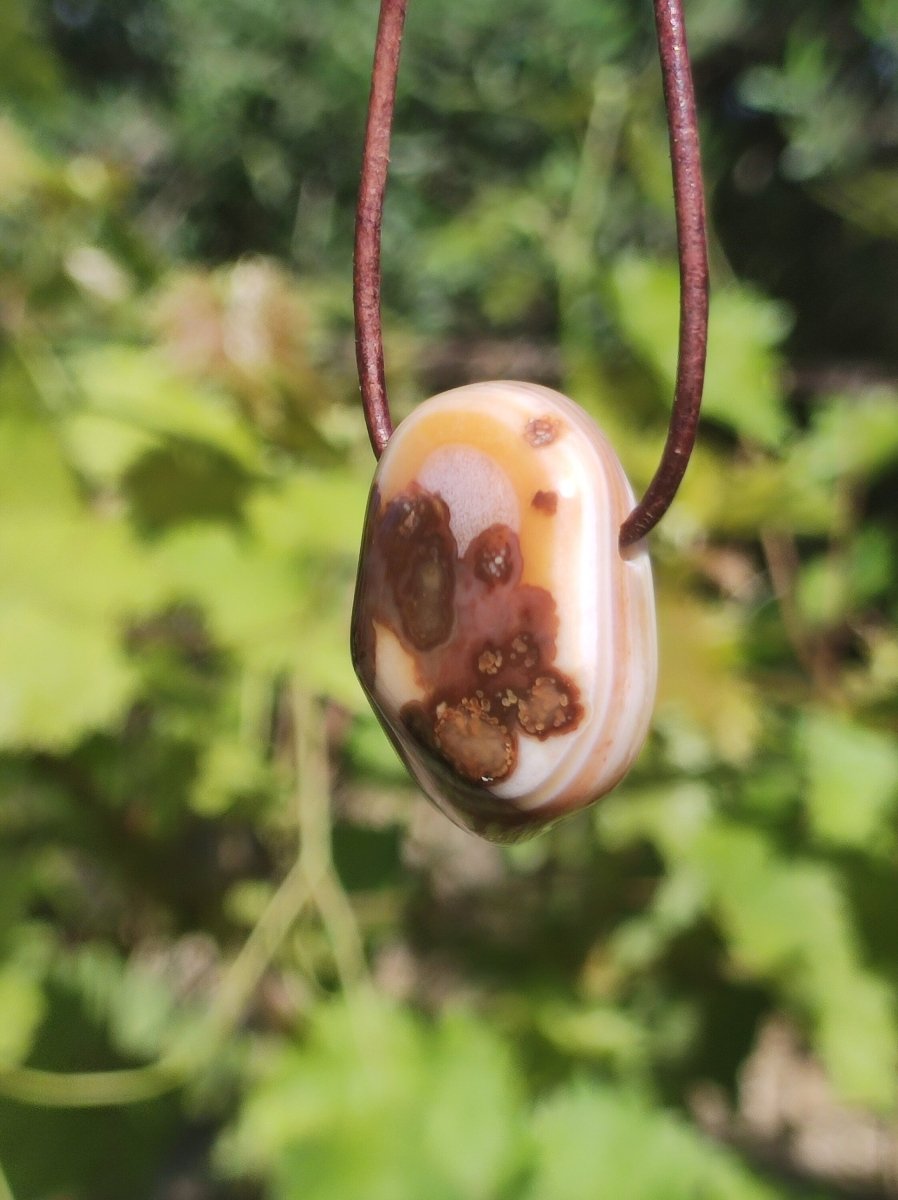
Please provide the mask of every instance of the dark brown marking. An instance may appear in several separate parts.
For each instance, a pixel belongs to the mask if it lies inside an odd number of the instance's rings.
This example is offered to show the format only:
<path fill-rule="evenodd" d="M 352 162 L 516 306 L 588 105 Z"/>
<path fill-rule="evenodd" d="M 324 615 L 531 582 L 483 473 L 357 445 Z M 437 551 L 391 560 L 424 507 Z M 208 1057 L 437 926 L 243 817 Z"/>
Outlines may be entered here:
<path fill-rule="evenodd" d="M 556 440 L 561 430 L 561 423 L 558 419 L 548 416 L 543 416 L 530 420 L 525 427 L 524 434 L 525 439 L 533 448 L 540 448 L 550 444 Z"/>
<path fill-rule="evenodd" d="M 514 574 L 519 574 L 518 565 L 517 538 L 508 526 L 496 523 L 480 533 L 470 544 L 466 557 L 473 565 L 474 575 L 491 589 L 497 586 L 507 584 Z"/>
<path fill-rule="evenodd" d="M 579 722 L 581 711 L 577 698 L 577 689 L 571 682 L 558 675 L 539 676 L 534 682 L 528 695 L 520 699 L 517 708 L 518 721 L 526 732 L 541 739 L 562 731 L 573 723 Z"/>
<path fill-rule="evenodd" d="M 487 783 L 504 778 L 510 771 L 516 758 L 514 738 L 508 729 L 497 719 L 484 710 L 481 700 L 475 699 L 462 699 L 458 706 L 437 705 L 434 739 L 439 750 L 458 773 L 472 782 Z"/>
<path fill-rule="evenodd" d="M 540 650 L 534 638 L 530 633 L 525 631 L 516 634 L 510 641 L 506 652 L 510 664 L 529 670 L 539 664 L 540 658 Z"/>
<path fill-rule="evenodd" d="M 449 509 L 439 497 L 422 492 L 399 497 L 388 505 L 384 514 L 381 540 L 393 594 L 403 632 L 416 649 L 429 650 L 443 643 L 451 636 L 454 620 L 454 595 L 457 549 L 449 527 Z"/>
<path fill-rule="evenodd" d="M 452 598 L 453 584 L 453 564 L 444 557 L 438 541 L 419 547 L 403 574 L 397 578 L 395 586 L 397 602 L 404 630 L 410 641 L 421 650 L 431 649 L 446 641 L 451 634 L 453 621 Z"/>
<path fill-rule="evenodd" d="M 557 512 L 558 498 L 557 492 L 552 491 L 548 491 L 538 490 L 534 495 L 531 502 L 532 507 L 549 516 L 553 515 Z"/>
<path fill-rule="evenodd" d="M 440 497 L 417 488 L 397 497 L 388 504 L 381 519 L 381 536 L 390 548 L 412 543 L 417 539 L 432 534 L 449 531 L 449 510 Z"/>
<path fill-rule="evenodd" d="M 406 728 L 412 737 L 423 747 L 434 750 L 433 737 L 433 716 L 418 700 L 405 704 L 400 711 L 400 716 Z"/>
<path fill-rule="evenodd" d="M 439 789 L 457 810 L 466 812 L 466 823 L 515 821 L 513 809 L 488 792 L 489 783 L 512 778 L 521 736 L 544 739 L 570 733 L 584 718 L 576 684 L 555 669 L 558 616 L 555 599 L 547 589 L 521 582 L 524 567 L 519 536 L 510 527 L 496 522 L 476 536 L 461 557 L 451 531 L 449 509 L 441 497 L 414 484 L 386 504 L 375 495 L 369 510 L 353 624 L 353 656 L 361 680 L 377 706 L 376 626 L 389 628 L 411 657 L 421 699 L 402 705 L 398 731 L 382 713 L 393 741 L 405 759 L 440 779 Z"/>

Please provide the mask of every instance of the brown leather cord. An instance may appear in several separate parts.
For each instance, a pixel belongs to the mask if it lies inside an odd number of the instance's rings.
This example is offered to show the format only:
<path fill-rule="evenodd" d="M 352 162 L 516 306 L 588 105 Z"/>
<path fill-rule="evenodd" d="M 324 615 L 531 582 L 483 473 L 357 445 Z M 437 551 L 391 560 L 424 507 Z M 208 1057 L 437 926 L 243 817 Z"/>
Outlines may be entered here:
<path fill-rule="evenodd" d="M 681 0 L 653 0 L 670 140 L 680 273 L 680 324 L 678 362 L 673 409 L 660 464 L 643 498 L 621 527 L 620 544 L 623 549 L 644 537 L 665 514 L 682 480 L 695 442 L 701 402 L 706 356 L 708 313 L 708 269 L 705 208 L 694 92 Z M 400 50 L 408 0 L 382 0 L 376 44 L 355 231 L 354 294 L 357 362 L 365 417 L 375 456 L 379 458 L 391 435 L 392 427 L 385 387 L 380 298 L 381 229 Z"/>
<path fill-rule="evenodd" d="M 354 302 L 357 362 L 365 419 L 375 456 L 379 458 L 393 430 L 386 393 L 381 318 L 381 233 L 400 51 L 408 0 L 382 0 L 378 27 L 363 153 L 360 189 L 356 213 L 354 267 Z"/>
<path fill-rule="evenodd" d="M 619 542 L 622 549 L 638 541 L 657 525 L 671 504 L 684 475 L 695 443 L 703 390 L 708 328 L 708 265 L 705 206 L 695 99 L 682 4 L 682 0 L 653 0 L 670 143 L 677 230 L 680 279 L 680 321 L 677 371 L 673 406 L 666 441 L 659 466 L 641 501 L 622 525 Z"/>

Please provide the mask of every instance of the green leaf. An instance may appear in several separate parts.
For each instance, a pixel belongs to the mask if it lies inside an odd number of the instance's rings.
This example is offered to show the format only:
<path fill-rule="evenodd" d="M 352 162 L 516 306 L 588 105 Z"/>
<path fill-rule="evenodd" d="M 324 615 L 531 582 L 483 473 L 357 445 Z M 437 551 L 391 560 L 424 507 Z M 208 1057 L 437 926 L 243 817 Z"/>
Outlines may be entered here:
<path fill-rule="evenodd" d="M 158 437 L 153 433 L 114 416 L 91 413 L 72 413 L 64 419 L 61 426 L 68 457 L 84 476 L 96 485 L 108 488 L 117 484 L 126 471 L 148 451 L 158 445 Z"/>
<path fill-rule="evenodd" d="M 581 1083 L 559 1090 L 537 1110 L 534 1131 L 537 1148 L 537 1168 L 523 1200 L 595 1200 L 598 1196 L 643 1200 L 770 1200 L 785 1194 L 756 1179 L 733 1155 L 701 1136 L 679 1117 L 654 1107 L 635 1093 Z"/>
<path fill-rule="evenodd" d="M 732 537 L 755 538 L 759 528 L 806 534 L 829 533 L 837 515 L 837 499 L 832 489 L 785 462 L 764 458 L 734 462 L 731 455 L 723 456 L 700 444 L 693 456 L 675 507 L 669 515 L 691 534 L 696 527 Z"/>
<path fill-rule="evenodd" d="M 538 1027 L 545 1037 L 563 1052 L 581 1059 L 591 1059 L 623 1070 L 644 1067 L 648 1057 L 649 1046 L 647 1030 L 630 1015 L 610 1005 L 594 1005 L 578 1008 L 560 1003 L 548 1005 L 538 1013 Z"/>
<path fill-rule="evenodd" d="M 30 1051 L 34 1036 L 43 1018 L 45 1005 L 41 988 L 35 980 L 11 963 L 0 970 L 0 1011 L 3 1015 L 0 1024 L 0 1070 L 14 1066 L 24 1061 Z"/>
<path fill-rule="evenodd" d="M 221 524 L 185 525 L 170 531 L 153 552 L 154 576 L 171 601 L 186 600 L 199 604 L 206 613 L 212 634 L 222 645 L 238 652 L 247 666 L 256 671 L 299 671 L 308 689 L 329 696 L 357 711 L 365 702 L 355 678 L 349 657 L 349 630 L 355 567 L 368 488 L 361 476 L 345 472 L 301 471 L 280 486 L 259 488 L 248 506 L 248 531 L 239 531 Z"/>
<path fill-rule="evenodd" d="M 215 390 L 188 381 L 168 366 L 160 353 L 144 348 L 111 343 L 75 355 L 68 362 L 84 401 L 74 416 L 88 416 L 122 424 L 122 438 L 117 446 L 107 446 L 92 460 L 91 447 L 85 445 L 84 433 L 75 426 L 75 443 L 84 456 L 84 463 L 100 473 L 116 466 L 123 470 L 141 443 L 126 440 L 127 434 L 189 441 L 228 456 L 249 471 L 259 469 L 260 450 L 250 430 L 243 424 L 233 404 Z"/>
<path fill-rule="evenodd" d="M 874 388 L 865 394 L 832 399 L 828 404 L 822 405 L 815 417 L 811 431 L 795 448 L 789 459 L 791 470 L 822 483 L 831 484 L 842 478 L 858 478 L 868 483 L 898 459 L 898 427 L 895 392 L 887 388 Z"/>
<path fill-rule="evenodd" d="M 665 588 L 658 591 L 659 657 L 658 715 L 662 721 L 684 717 L 711 741 L 718 755 L 726 761 L 746 762 L 761 734 L 761 697 L 740 668 L 742 612 L 734 605 L 706 604 L 680 591 Z"/>
<path fill-rule="evenodd" d="M 208 817 L 218 817 L 228 811 L 239 796 L 261 790 L 268 781 L 260 753 L 261 748 L 232 730 L 208 742 L 199 766 L 196 785 L 191 796 L 192 807 L 199 813 Z"/>
<path fill-rule="evenodd" d="M 369 709 L 363 709 L 356 718 L 346 740 L 345 751 L 355 770 L 360 774 L 400 783 L 408 783 L 407 773 L 380 724 Z"/>
<path fill-rule="evenodd" d="M 786 309 L 744 287 L 730 286 L 716 290 L 710 312 L 709 340 L 703 411 L 739 433 L 769 447 L 778 447 L 789 429 L 778 379 L 780 366 L 774 349 L 787 334 L 790 323 Z M 619 322 L 626 337 L 656 374 L 666 390 L 672 392 L 675 379 L 678 342 L 679 280 L 674 266 L 628 255 L 616 261 L 611 275 Z"/>
<path fill-rule="evenodd" d="M 358 554 L 371 480 L 366 473 L 339 468 L 326 471 L 310 469 L 299 471 L 277 487 L 258 490 L 248 506 L 248 519 L 266 545 L 286 553 L 300 551 L 305 554 L 318 553 L 355 560 Z"/>
<path fill-rule="evenodd" d="M 703 895 L 705 912 L 720 926 L 734 973 L 775 986 L 785 1001 L 812 1026 L 814 1043 L 842 1096 L 886 1110 L 895 1101 L 898 1034 L 891 991 L 871 974 L 864 962 L 854 919 L 839 873 L 833 867 L 807 858 L 783 857 L 767 833 L 714 814 L 711 791 L 702 784 L 681 784 L 674 788 L 629 792 L 625 800 L 612 797 L 605 801 L 596 817 L 600 834 L 617 846 L 645 838 L 655 843 L 673 875 L 688 871 L 692 904 Z M 625 921 L 616 938 L 624 937 L 630 923 Z M 851 1013 L 866 1013 L 863 1021 Z"/>
<path fill-rule="evenodd" d="M 871 974 L 853 972 L 832 972 L 826 980 L 817 980 L 817 987 L 826 988 L 825 1003 L 820 1005 L 814 1040 L 822 1058 L 842 1096 L 861 1105 L 874 1108 L 885 1114 L 893 1112 L 896 1096 L 895 1075 L 898 1059 L 896 1048 L 896 1021 L 894 993 L 887 983 Z"/>
<path fill-rule="evenodd" d="M 0 585 L 0 746 L 60 749 L 73 745 L 85 732 L 117 722 L 133 694 L 137 680 L 121 646 L 124 618 L 145 610 L 153 603 L 154 587 L 121 519 L 90 513 L 79 498 L 56 441 L 48 429 L 34 422 L 7 420 L 0 429 L 0 560 L 4 564 Z"/>
<path fill-rule="evenodd" d="M 29 514 L 38 517 L 48 512 L 57 515 L 77 513 L 80 508 L 76 478 L 64 458 L 59 444 L 48 427 L 24 413 L 0 417 L 0 515 Z M 8 384 L 8 377 L 4 371 L 0 376 L 0 384 Z"/>
<path fill-rule="evenodd" d="M 225 525 L 209 523 L 178 527 L 158 543 L 152 555 L 155 571 L 172 601 L 190 601 L 199 604 L 207 614 L 210 629 L 219 644 L 244 653 L 249 668 L 281 669 L 296 658 L 303 597 L 301 579 L 284 556 L 268 555 L 256 542 Z"/>
<path fill-rule="evenodd" d="M 808 784 L 806 798 L 808 815 L 813 833 L 823 841 L 836 845 L 881 852 L 892 845 L 891 823 L 898 795 L 898 740 L 894 735 L 869 728 L 822 710 L 806 714 L 802 719 L 799 731 L 799 744 L 804 758 Z"/>
<path fill-rule="evenodd" d="M 60 620 L 25 603 L 16 604 L 0 599 L 0 747 L 62 750 L 70 747 L 87 731 L 115 724 L 121 717 L 134 692 L 136 677 L 104 623 Z"/>
<path fill-rule="evenodd" d="M 221 1161 L 234 1173 L 265 1173 L 271 1181 L 273 1200 L 328 1200 L 353 1196 L 374 1200 L 493 1200 L 518 1167 L 523 1128 L 517 1078 L 505 1047 L 485 1025 L 465 1013 L 450 1014 L 433 1027 L 367 993 L 316 1010 L 306 1045 L 278 1055 L 269 1074 L 253 1088 L 235 1125 L 220 1146 Z"/>

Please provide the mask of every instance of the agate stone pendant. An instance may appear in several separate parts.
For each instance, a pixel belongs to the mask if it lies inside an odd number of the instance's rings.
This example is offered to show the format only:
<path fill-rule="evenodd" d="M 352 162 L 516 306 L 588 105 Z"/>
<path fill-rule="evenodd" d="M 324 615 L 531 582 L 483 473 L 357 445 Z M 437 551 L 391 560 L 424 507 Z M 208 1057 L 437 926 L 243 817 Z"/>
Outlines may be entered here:
<path fill-rule="evenodd" d="M 377 467 L 365 524 L 352 623 L 352 658 L 362 686 L 395 748 L 426 795 L 454 821 L 492 840 L 517 840 L 596 800 L 618 783 L 635 759 L 648 729 L 655 691 L 657 650 L 651 569 L 643 542 L 621 553 L 618 543 L 619 527 L 635 505 L 631 490 L 612 447 L 590 418 L 571 400 L 542 386 L 492 381 L 451 390 L 420 404 L 392 435 Z"/>

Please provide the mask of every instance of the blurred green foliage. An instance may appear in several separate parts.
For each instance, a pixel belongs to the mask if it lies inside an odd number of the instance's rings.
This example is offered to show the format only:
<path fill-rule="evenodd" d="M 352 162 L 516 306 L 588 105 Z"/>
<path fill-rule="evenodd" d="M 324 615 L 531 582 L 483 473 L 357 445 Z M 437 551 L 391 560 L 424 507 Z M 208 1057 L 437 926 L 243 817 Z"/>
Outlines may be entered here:
<path fill-rule="evenodd" d="M 371 0 L 286 4 L 271 0 L 6 0 L 0 23 L 0 1198 L 93 1200 L 269 1197 L 273 1200 L 727 1200 L 893 1194 L 898 1067 L 898 700 L 898 244 L 898 6 L 892 0 L 688 1 L 703 126 L 715 279 L 705 429 L 682 494 L 654 538 L 663 658 L 655 731 L 631 779 L 598 807 L 529 844 L 498 850 L 456 832 L 411 791 L 351 676 L 346 637 L 356 550 L 371 469 L 352 365 L 350 255 L 354 196 L 375 21 Z M 663 438 L 676 362 L 677 282 L 666 138 L 648 4 L 586 0 L 415 0 L 409 17 L 384 244 L 388 369 L 398 414 L 430 392 L 478 377 L 530 377 L 570 392 L 610 431 L 638 488 L 651 476 Z M 763 1053 L 786 1023 L 796 1049 L 773 1062 L 779 1087 L 757 1108 Z M 822 1117 L 808 1098 L 788 1108 L 789 1078 L 813 1078 Z M 837 1150 L 810 1145 L 820 1127 L 843 1132 Z"/>

